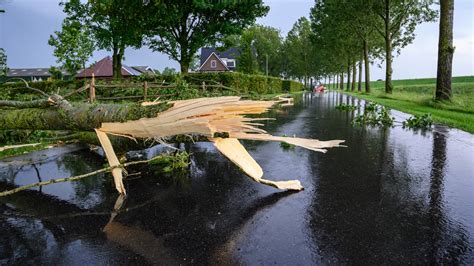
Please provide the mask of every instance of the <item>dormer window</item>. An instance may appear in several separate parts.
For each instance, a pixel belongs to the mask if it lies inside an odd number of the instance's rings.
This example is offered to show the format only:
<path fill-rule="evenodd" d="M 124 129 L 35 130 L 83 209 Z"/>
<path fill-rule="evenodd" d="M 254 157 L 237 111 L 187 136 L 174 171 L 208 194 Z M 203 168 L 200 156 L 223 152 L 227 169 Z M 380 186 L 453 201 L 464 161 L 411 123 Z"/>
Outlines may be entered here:
<path fill-rule="evenodd" d="M 235 67 L 235 60 L 231 59 L 227 59 L 226 63 L 227 65 L 227 67 Z"/>
<path fill-rule="evenodd" d="M 217 64 L 216 60 L 211 60 L 211 68 L 216 68 Z"/>

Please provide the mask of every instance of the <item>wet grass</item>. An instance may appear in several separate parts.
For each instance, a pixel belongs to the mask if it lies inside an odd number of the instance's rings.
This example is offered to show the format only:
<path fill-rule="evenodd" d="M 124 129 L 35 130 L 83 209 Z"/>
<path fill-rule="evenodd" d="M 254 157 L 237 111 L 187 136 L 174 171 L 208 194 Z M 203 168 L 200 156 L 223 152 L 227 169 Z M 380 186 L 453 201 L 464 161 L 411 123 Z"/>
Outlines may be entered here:
<path fill-rule="evenodd" d="M 452 86 L 453 90 L 453 96 L 452 101 L 435 101 L 434 96 L 436 79 L 428 79 L 398 80 L 393 82 L 395 87 L 393 94 L 386 94 L 384 91 L 384 85 L 383 81 L 371 82 L 372 88 L 372 92 L 369 94 L 362 92 L 344 92 L 344 93 L 375 102 L 386 106 L 390 108 L 417 115 L 422 115 L 430 112 L 434 121 L 440 123 L 474 133 L 474 75 L 467 77 L 454 77 Z"/>

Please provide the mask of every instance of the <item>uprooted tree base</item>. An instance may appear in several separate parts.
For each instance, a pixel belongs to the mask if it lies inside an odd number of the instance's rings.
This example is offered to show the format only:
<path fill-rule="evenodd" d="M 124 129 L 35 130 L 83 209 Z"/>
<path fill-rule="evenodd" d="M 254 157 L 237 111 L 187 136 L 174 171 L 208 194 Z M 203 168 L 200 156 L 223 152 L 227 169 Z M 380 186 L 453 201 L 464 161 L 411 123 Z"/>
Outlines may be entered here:
<path fill-rule="evenodd" d="M 263 170 L 240 143 L 238 139 L 282 142 L 320 152 L 326 152 L 326 148 L 339 147 L 343 140 L 322 141 L 310 139 L 271 136 L 264 130 L 258 127 L 263 125 L 258 122 L 267 118 L 249 118 L 244 115 L 264 113 L 276 103 L 282 101 L 291 104 L 290 100 L 281 98 L 277 101 L 260 101 L 242 100 L 238 97 L 231 96 L 227 97 L 203 98 L 166 102 L 147 102 L 140 104 L 92 104 L 82 103 L 73 105 L 59 95 L 52 95 L 45 99 L 27 103 L 15 101 L 0 101 L 0 130 L 10 129 L 94 131 L 107 157 L 117 190 L 122 194 L 126 193 L 122 182 L 124 170 L 115 153 L 108 135 L 112 135 L 134 139 L 153 139 L 163 142 L 182 141 L 191 136 L 191 141 L 211 141 L 217 149 L 250 176 L 254 181 L 281 189 L 299 190 L 303 188 L 298 180 L 282 181 L 272 181 L 263 179 Z"/>

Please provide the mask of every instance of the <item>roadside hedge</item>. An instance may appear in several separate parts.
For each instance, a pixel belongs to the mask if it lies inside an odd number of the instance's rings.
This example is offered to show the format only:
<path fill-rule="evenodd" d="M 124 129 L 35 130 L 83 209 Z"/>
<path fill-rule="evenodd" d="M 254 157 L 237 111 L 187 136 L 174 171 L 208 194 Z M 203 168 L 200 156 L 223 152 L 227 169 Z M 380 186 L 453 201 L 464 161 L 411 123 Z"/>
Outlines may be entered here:
<path fill-rule="evenodd" d="M 292 80 L 286 80 L 276 77 L 269 77 L 262 75 L 252 75 L 235 72 L 205 72 L 201 73 L 190 73 L 181 77 L 177 76 L 163 76 L 161 75 L 136 77 L 131 80 L 96 80 L 96 84 L 102 84 L 107 83 L 112 84 L 119 83 L 121 84 L 129 82 L 131 88 L 126 90 L 118 89 L 96 90 L 96 95 L 106 97 L 118 95 L 124 96 L 131 95 L 142 95 L 143 90 L 140 84 L 142 81 L 156 82 L 168 84 L 173 84 L 179 79 L 183 79 L 189 84 L 198 85 L 202 85 L 204 81 L 205 85 L 216 85 L 220 84 L 233 89 L 232 91 L 228 91 L 225 93 L 240 94 L 269 94 L 290 92 L 294 92 L 303 90 L 303 84 Z M 75 90 L 84 84 L 84 80 L 47 80 L 49 81 L 32 82 L 28 83 L 31 87 L 39 89 L 49 94 L 59 90 L 60 94 L 64 94 Z M 14 83 L 5 83 L 0 85 L 0 99 L 7 99 L 19 98 L 23 99 L 32 99 L 40 95 L 26 88 L 24 82 L 16 82 Z M 1 90 L 1 88 L 16 88 L 12 90 Z"/>
<path fill-rule="evenodd" d="M 185 77 L 188 82 L 192 84 L 201 84 L 203 81 L 210 84 L 213 82 L 219 83 L 225 86 L 233 88 L 237 90 L 241 93 L 251 93 L 266 94 L 299 91 L 303 89 L 303 85 L 298 82 L 290 80 L 286 80 L 276 77 L 269 77 L 262 75 L 250 75 L 237 72 L 226 72 L 216 73 L 206 72 L 204 73 L 190 73 Z"/>

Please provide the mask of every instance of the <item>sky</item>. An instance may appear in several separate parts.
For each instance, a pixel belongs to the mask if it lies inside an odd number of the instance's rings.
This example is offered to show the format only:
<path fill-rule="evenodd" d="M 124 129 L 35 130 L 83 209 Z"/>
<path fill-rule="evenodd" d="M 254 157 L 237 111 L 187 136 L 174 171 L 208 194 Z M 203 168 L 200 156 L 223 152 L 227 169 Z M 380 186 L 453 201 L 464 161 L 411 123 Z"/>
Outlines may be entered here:
<path fill-rule="evenodd" d="M 61 28 L 61 23 L 65 16 L 58 4 L 60 0 L 0 0 L 0 8 L 5 9 L 7 13 L 0 13 L 0 47 L 4 48 L 8 57 L 8 64 L 10 68 L 46 67 L 57 65 L 56 59 L 53 55 L 53 48 L 47 44 L 50 35 Z M 403 49 L 400 54 L 394 60 L 393 69 L 393 79 L 401 79 L 431 77 L 436 77 L 438 33 L 438 22 L 420 24 L 416 30 L 416 38 L 414 42 Z M 454 44 L 456 48 L 453 61 L 453 76 L 474 75 L 474 0 L 456 0 L 454 15 Z M 314 0 L 264 0 L 265 4 L 270 5 L 270 11 L 267 16 L 258 19 L 257 23 L 281 29 L 282 36 L 286 35 L 298 18 L 304 16 L 309 17 L 310 8 L 314 5 Z M 153 52 L 147 48 L 135 49 L 130 48 L 126 50 L 124 63 L 131 66 L 140 65 L 148 65 L 156 69 L 162 70 L 166 67 L 173 67 L 179 70 L 179 64 L 164 54 Z M 371 70 L 371 79 L 384 79 L 384 65 L 380 68 L 375 64 Z M 108 51 L 96 51 L 89 62 L 97 61 L 110 54 Z"/>

